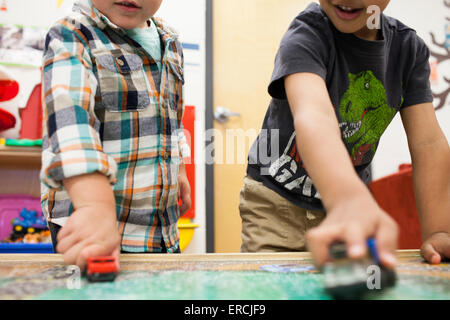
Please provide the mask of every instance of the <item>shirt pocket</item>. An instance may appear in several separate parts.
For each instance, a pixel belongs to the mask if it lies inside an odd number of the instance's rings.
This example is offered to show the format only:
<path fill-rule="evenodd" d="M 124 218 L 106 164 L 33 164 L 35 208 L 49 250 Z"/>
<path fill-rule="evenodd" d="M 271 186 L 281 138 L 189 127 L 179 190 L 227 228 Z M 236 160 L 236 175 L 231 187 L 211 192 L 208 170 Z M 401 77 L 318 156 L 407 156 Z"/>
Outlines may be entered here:
<path fill-rule="evenodd" d="M 93 53 L 96 61 L 99 86 L 102 103 L 106 110 L 113 112 L 119 112 L 136 111 L 144 109 L 150 104 L 150 99 L 148 91 L 147 80 L 144 72 L 142 59 L 137 55 L 120 49 L 116 49 L 111 51 L 102 51 Z"/>

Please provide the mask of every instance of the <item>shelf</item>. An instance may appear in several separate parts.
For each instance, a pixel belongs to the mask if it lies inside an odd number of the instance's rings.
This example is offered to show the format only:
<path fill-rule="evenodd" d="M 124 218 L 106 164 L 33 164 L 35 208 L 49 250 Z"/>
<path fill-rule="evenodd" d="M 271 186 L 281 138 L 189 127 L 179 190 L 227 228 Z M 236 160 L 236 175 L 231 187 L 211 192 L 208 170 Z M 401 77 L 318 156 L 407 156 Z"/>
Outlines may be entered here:
<path fill-rule="evenodd" d="M 52 243 L 38 243 L 34 244 L 24 243 L 0 243 L 0 254 L 8 253 L 21 254 L 27 253 L 38 254 L 36 253 L 43 254 L 53 254 L 53 248 Z"/>
<path fill-rule="evenodd" d="M 41 166 L 41 155 L 42 147 L 20 147 L 0 146 L 0 168 L 6 168 L 39 169 Z"/>

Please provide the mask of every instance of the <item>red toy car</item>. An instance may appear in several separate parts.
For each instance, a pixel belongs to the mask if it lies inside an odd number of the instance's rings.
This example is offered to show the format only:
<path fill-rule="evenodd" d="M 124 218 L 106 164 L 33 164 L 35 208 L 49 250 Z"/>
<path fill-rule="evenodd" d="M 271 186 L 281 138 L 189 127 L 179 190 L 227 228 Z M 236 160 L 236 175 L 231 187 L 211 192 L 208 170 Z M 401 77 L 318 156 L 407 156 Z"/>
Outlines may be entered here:
<path fill-rule="evenodd" d="M 115 257 L 109 256 L 103 256 L 99 257 L 90 257 L 87 263 L 86 276 L 89 282 L 96 282 L 113 281 L 117 275 L 119 271 L 119 266 L 118 261 Z"/>

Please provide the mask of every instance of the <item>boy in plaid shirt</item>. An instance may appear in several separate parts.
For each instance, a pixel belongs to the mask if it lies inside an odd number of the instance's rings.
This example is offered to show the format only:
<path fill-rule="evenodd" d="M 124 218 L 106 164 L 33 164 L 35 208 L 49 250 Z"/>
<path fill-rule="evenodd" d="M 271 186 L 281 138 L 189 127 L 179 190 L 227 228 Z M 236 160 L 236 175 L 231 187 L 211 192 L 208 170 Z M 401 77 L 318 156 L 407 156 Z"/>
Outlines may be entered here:
<path fill-rule="evenodd" d="M 183 55 L 181 45 L 175 33 L 160 20 L 153 17 L 163 0 L 77 0 L 72 14 L 58 22 L 50 30 L 46 39 L 43 63 L 43 81 L 44 131 L 41 179 L 42 207 L 47 218 L 56 250 L 64 255 L 65 262 L 83 268 L 89 256 L 112 255 L 118 257 L 120 251 L 131 252 L 179 252 L 179 237 L 176 224 L 178 219 L 190 206 L 190 190 L 182 159 L 189 151 L 182 129 L 183 101 L 182 95 L 183 75 Z M 177 205 L 180 197 L 183 205 Z"/>

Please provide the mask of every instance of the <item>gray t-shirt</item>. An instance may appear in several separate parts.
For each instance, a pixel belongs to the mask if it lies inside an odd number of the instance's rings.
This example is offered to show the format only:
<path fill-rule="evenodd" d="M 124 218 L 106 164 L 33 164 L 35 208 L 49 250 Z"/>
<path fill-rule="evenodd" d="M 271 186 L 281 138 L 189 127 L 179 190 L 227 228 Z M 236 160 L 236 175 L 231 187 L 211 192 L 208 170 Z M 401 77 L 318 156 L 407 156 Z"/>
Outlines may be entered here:
<path fill-rule="evenodd" d="M 366 184 L 371 180 L 369 166 L 373 158 L 381 136 L 399 109 L 418 104 L 433 101 L 429 80 L 429 51 L 422 39 L 418 37 L 415 31 L 393 18 L 382 15 L 381 20 L 382 40 L 370 41 L 359 38 L 352 34 L 343 34 L 336 29 L 318 4 L 312 3 L 294 19 L 283 39 L 276 57 L 274 70 L 268 90 L 272 98 L 260 134 L 250 149 L 247 172 L 255 180 L 262 181 L 265 185 L 299 206 L 311 210 L 324 210 L 320 197 L 302 163 L 297 149 L 292 115 L 286 98 L 284 79 L 287 75 L 304 72 L 317 74 L 324 79 L 338 119 L 343 141 L 353 162 L 356 172 Z M 333 155 L 329 154 L 329 164 L 333 167 Z"/>

